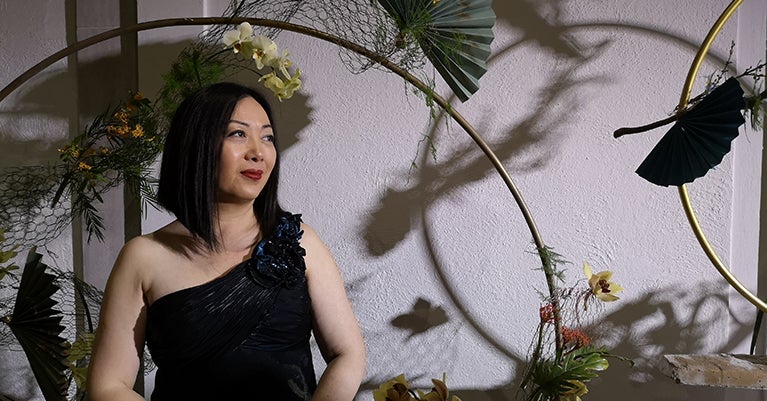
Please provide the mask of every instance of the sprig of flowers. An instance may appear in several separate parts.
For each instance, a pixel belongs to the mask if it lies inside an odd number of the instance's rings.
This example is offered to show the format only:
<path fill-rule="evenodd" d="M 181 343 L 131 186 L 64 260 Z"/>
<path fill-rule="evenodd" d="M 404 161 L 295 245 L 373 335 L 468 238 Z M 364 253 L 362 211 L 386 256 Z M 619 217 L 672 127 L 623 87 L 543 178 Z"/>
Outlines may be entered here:
<path fill-rule="evenodd" d="M 588 315 L 588 306 L 593 303 L 613 302 L 619 299 L 616 295 L 624 289 L 612 280 L 613 272 L 606 270 L 594 273 L 589 263 L 584 263 L 583 270 L 586 278 L 587 288 L 578 285 L 568 288 L 550 287 L 550 293 L 539 309 L 540 320 L 536 332 L 536 339 L 532 347 L 529 367 L 520 386 L 529 401 L 563 400 L 572 401 L 579 401 L 588 391 L 586 383 L 610 366 L 607 358 L 612 357 L 628 361 L 626 359 L 609 353 L 604 346 L 595 346 L 586 328 L 595 311 Z M 564 282 L 564 272 L 556 267 L 556 262 L 543 267 L 551 277 L 555 277 L 560 281 Z"/>
<path fill-rule="evenodd" d="M 97 116 L 89 127 L 68 144 L 58 149 L 65 170 L 58 189 L 51 204 L 56 205 L 64 194 L 70 196 L 73 215 L 82 214 L 90 239 L 93 234 L 99 239 L 103 239 L 104 220 L 99 214 L 95 206 L 96 202 L 103 203 L 102 193 L 123 182 L 145 203 L 154 203 L 154 195 L 153 180 L 150 175 L 150 167 L 162 149 L 162 139 L 156 134 L 156 121 L 151 102 L 138 92 L 131 94 L 125 102 L 110 112 Z"/>
<path fill-rule="evenodd" d="M 430 392 L 426 393 L 420 390 L 413 391 L 410 385 L 405 378 L 404 374 L 400 375 L 385 382 L 379 386 L 379 388 L 373 391 L 374 401 L 448 401 L 449 392 L 445 383 L 445 373 L 442 380 L 432 379 L 433 386 Z M 453 395 L 450 401 L 461 401 L 459 397 Z"/>
<path fill-rule="evenodd" d="M 254 35 L 252 26 L 246 22 L 242 22 L 236 29 L 225 32 L 222 39 L 226 49 L 232 49 L 234 53 L 239 54 L 246 58 L 254 61 L 257 71 L 267 68 L 272 71 L 261 75 L 260 82 L 275 94 L 280 101 L 291 98 L 295 92 L 301 88 L 300 69 L 296 68 L 295 73 L 291 75 L 289 70 L 292 66 L 288 51 L 284 50 L 281 55 L 275 42 L 264 35 Z"/>

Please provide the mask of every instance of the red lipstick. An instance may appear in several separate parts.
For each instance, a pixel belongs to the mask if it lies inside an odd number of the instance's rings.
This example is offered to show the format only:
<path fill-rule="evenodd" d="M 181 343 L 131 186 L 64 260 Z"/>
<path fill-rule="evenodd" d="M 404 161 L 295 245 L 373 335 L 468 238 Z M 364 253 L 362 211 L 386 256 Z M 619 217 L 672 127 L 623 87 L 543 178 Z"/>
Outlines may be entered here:
<path fill-rule="evenodd" d="M 241 172 L 242 175 L 253 180 L 259 180 L 261 179 L 263 174 L 263 170 L 249 169 Z"/>

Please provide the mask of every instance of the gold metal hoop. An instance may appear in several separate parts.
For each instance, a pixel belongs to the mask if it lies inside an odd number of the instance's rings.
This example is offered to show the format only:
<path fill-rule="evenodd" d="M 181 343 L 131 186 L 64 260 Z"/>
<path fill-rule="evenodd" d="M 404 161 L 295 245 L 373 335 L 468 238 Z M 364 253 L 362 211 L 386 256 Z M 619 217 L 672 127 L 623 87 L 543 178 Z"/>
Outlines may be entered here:
<path fill-rule="evenodd" d="M 688 194 L 685 184 L 678 187 L 680 197 L 685 214 L 700 245 L 713 265 L 732 287 L 745 298 L 763 312 L 767 312 L 767 304 L 756 296 L 735 277 L 720 259 L 708 241 L 699 223 Z M 708 52 L 713 41 L 722 29 L 724 25 L 744 0 L 733 0 L 712 27 L 697 53 L 688 73 L 677 110 L 681 113 L 687 105 L 694 81 L 704 58 Z"/>

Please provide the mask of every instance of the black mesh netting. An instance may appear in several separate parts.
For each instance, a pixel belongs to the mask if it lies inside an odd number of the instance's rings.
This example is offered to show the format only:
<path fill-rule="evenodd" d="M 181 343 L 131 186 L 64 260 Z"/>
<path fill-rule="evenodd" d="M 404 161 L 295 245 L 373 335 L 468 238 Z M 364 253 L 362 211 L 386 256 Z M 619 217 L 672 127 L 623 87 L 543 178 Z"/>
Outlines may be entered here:
<path fill-rule="evenodd" d="M 399 32 L 392 19 L 375 1 L 317 0 L 266 0 L 244 1 L 239 0 L 231 2 L 224 16 L 263 18 L 289 22 L 314 28 L 352 42 L 389 59 L 412 73 L 422 69 L 426 63 L 423 53 L 415 42 L 403 43 L 397 39 Z M 352 73 L 359 73 L 376 66 L 367 58 L 345 49 L 340 48 L 340 57 Z M 216 43 L 231 26 L 221 25 L 211 28 L 202 35 L 202 41 L 208 43 Z M 254 27 L 255 32 L 273 38 L 279 34 L 279 30 L 272 28 Z M 237 57 L 231 54 L 232 59 Z"/>

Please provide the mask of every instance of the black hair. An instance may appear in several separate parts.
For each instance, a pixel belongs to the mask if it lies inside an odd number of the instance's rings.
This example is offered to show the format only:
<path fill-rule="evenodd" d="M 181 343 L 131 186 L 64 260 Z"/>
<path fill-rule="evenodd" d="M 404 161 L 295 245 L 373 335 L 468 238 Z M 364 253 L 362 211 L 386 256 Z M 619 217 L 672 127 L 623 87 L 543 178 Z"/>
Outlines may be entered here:
<path fill-rule="evenodd" d="M 223 138 L 236 104 L 243 98 L 251 97 L 261 105 L 274 126 L 271 109 L 265 98 L 253 89 L 238 84 L 225 82 L 208 86 L 187 97 L 179 106 L 172 120 L 164 146 L 157 197 L 159 204 L 170 212 L 196 237 L 202 240 L 209 250 L 214 250 L 220 245 L 214 229 L 216 224 L 214 213 L 218 198 L 218 167 Z M 283 212 L 277 199 L 280 160 L 278 151 L 270 177 L 253 205 L 254 213 L 259 223 L 262 236 L 267 236 L 274 231 Z M 277 138 L 275 134 L 274 145 L 277 150 Z"/>

